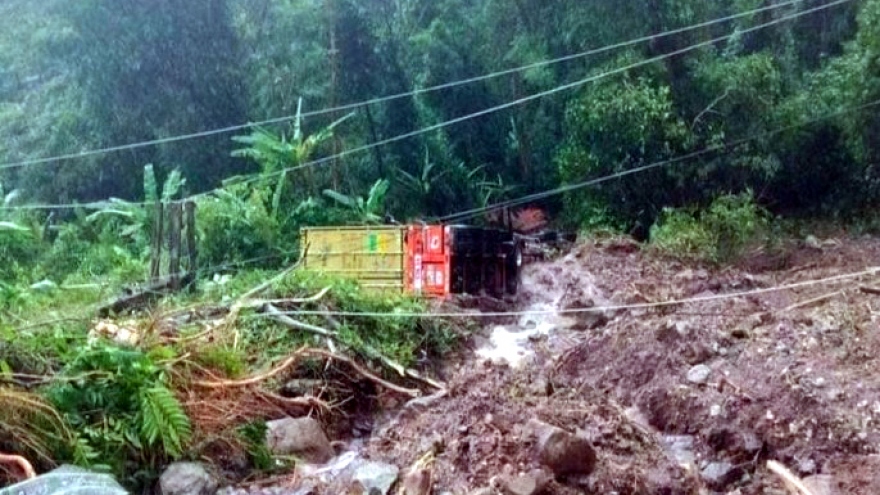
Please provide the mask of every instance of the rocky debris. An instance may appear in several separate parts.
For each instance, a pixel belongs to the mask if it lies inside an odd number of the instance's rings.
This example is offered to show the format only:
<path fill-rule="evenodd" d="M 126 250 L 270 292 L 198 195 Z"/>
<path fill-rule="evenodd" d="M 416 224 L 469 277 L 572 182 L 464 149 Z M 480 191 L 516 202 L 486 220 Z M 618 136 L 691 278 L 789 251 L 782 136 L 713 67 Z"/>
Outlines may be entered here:
<path fill-rule="evenodd" d="M 575 331 L 582 331 L 595 330 L 608 324 L 609 320 L 608 316 L 605 313 L 597 311 L 590 311 L 592 312 L 579 313 L 574 324 L 570 328 Z"/>
<path fill-rule="evenodd" d="M 839 492 L 836 489 L 836 482 L 833 476 L 825 474 L 826 475 L 816 475 L 807 477 L 802 480 L 804 485 L 809 489 L 812 495 L 838 495 Z"/>
<path fill-rule="evenodd" d="M 320 464 L 326 463 L 334 457 L 335 452 L 321 426 L 315 419 L 307 417 L 297 418 L 286 417 L 282 419 L 268 422 L 267 426 L 266 443 L 271 452 L 276 455 L 291 455 L 299 457 L 308 462 Z"/>
<path fill-rule="evenodd" d="M 219 482 L 202 464 L 189 462 L 179 462 L 172 464 L 164 471 L 159 480 L 160 490 L 163 495 L 214 495 L 217 491 L 219 487 Z"/>
<path fill-rule="evenodd" d="M 538 440 L 539 461 L 550 469 L 556 477 L 571 475 L 590 475 L 596 467 L 597 458 L 596 453 L 591 443 L 585 438 L 570 433 L 562 429 L 537 420 L 531 420 L 527 425 Z"/>
<path fill-rule="evenodd" d="M 364 490 L 362 495 L 387 495 L 399 476 L 399 468 L 392 465 L 379 462 L 369 461 L 359 464 L 354 472 L 353 477 L 355 484 L 360 486 Z"/>
<path fill-rule="evenodd" d="M 694 451 L 695 447 L 695 440 L 693 436 L 687 435 L 670 435 L 662 437 L 662 442 L 670 456 L 680 464 L 686 465 L 690 465 L 694 464 L 696 460 L 696 456 Z"/>
<path fill-rule="evenodd" d="M 715 461 L 707 464 L 701 471 L 701 475 L 704 481 L 711 487 L 717 489 L 721 489 L 733 482 L 739 477 L 739 470 L 729 462 L 723 461 Z"/>
<path fill-rule="evenodd" d="M 688 371 L 687 375 L 687 379 L 690 383 L 697 384 L 705 384 L 708 380 L 713 370 L 708 366 L 704 364 L 700 364 L 695 366 L 694 366 Z"/>
<path fill-rule="evenodd" d="M 402 495 L 431 495 L 433 487 L 433 477 L 431 471 L 426 469 L 415 469 L 407 473 L 402 482 Z"/>
<path fill-rule="evenodd" d="M 543 492 L 552 479 L 551 475 L 545 471 L 540 469 L 536 469 L 524 474 L 516 475 L 503 475 L 498 480 L 501 490 L 504 495 L 537 495 Z"/>

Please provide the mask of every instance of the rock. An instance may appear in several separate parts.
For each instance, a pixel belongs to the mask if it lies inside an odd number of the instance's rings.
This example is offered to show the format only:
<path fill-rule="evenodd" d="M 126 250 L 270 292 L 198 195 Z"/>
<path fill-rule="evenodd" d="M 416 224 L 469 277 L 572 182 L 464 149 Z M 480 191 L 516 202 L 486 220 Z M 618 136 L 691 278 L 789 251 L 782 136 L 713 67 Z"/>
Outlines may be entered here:
<path fill-rule="evenodd" d="M 387 495 L 393 485 L 397 481 L 399 474 L 399 468 L 395 466 L 378 462 L 365 462 L 358 466 L 353 475 L 353 480 L 359 483 L 365 490 L 367 494 L 371 495 L 376 494 Z"/>
<path fill-rule="evenodd" d="M 431 471 L 426 469 L 417 469 L 409 472 L 404 478 L 402 484 L 402 495 L 431 495 L 433 486 L 433 479 Z"/>
<path fill-rule="evenodd" d="M 688 371 L 687 376 L 688 381 L 694 384 L 705 384 L 712 372 L 712 370 L 708 365 L 700 364 L 693 367 Z"/>
<path fill-rule="evenodd" d="M 603 312 L 586 312 L 578 315 L 575 323 L 571 327 L 572 330 L 577 331 L 595 330 L 604 326 L 608 323 L 609 319 Z"/>
<path fill-rule="evenodd" d="M 702 477 L 710 487 L 719 490 L 738 479 L 739 473 L 735 466 L 725 461 L 711 462 L 704 467 L 701 472 Z"/>
<path fill-rule="evenodd" d="M 307 417 L 297 418 L 288 417 L 266 423 L 268 428 L 266 441 L 269 449 L 274 455 L 291 455 L 299 457 L 308 462 L 322 464 L 327 462 L 334 457 L 335 453 L 321 426 L 316 420 Z"/>
<path fill-rule="evenodd" d="M 596 453 L 591 443 L 585 438 L 570 433 L 562 429 L 537 420 L 530 420 L 529 427 L 538 439 L 537 443 L 540 462 L 549 468 L 555 476 L 578 475 L 587 475 L 593 472 L 596 466 L 597 458 Z"/>
<path fill-rule="evenodd" d="M 680 464 L 687 465 L 695 464 L 696 458 L 694 451 L 694 437 L 689 435 L 669 435 L 662 438 L 663 443 L 668 453 Z"/>
<path fill-rule="evenodd" d="M 0 494 L 7 495 L 39 495 L 65 493 L 87 493 L 91 495 L 124 495 L 128 493 L 112 476 L 101 473 L 92 472 L 85 469 L 69 465 L 64 465 L 53 470 L 4 488 L 0 488 Z"/>
<path fill-rule="evenodd" d="M 804 475 L 811 474 L 815 473 L 817 469 L 817 465 L 815 461 L 809 458 L 805 458 L 798 461 L 798 469 L 800 474 Z"/>
<path fill-rule="evenodd" d="M 516 476 L 505 475 L 500 478 L 500 484 L 501 490 L 504 495 L 538 495 L 546 488 L 551 479 L 551 475 L 545 471 L 540 469 L 536 469 L 524 474 Z"/>
<path fill-rule="evenodd" d="M 208 471 L 203 464 L 187 462 L 180 462 L 172 464 L 164 471 L 159 480 L 161 495 L 214 495 L 217 491 L 219 487 L 219 482 Z"/>
<path fill-rule="evenodd" d="M 802 480 L 804 484 L 810 491 L 812 495 L 836 495 L 839 493 L 836 489 L 836 481 L 832 475 L 816 475 L 807 477 Z"/>

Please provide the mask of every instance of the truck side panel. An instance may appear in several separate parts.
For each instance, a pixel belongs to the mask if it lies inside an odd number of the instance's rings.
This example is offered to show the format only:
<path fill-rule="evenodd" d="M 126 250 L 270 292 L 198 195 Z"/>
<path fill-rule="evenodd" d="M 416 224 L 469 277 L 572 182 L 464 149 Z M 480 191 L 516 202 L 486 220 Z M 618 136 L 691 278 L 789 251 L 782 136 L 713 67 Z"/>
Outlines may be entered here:
<path fill-rule="evenodd" d="M 353 279 L 359 282 L 361 286 L 368 290 L 402 292 L 404 288 L 404 264 L 405 250 L 404 239 L 405 227 L 379 227 L 357 226 L 355 227 L 310 227 L 301 229 L 302 265 L 304 269 L 319 271 L 331 275 Z"/>

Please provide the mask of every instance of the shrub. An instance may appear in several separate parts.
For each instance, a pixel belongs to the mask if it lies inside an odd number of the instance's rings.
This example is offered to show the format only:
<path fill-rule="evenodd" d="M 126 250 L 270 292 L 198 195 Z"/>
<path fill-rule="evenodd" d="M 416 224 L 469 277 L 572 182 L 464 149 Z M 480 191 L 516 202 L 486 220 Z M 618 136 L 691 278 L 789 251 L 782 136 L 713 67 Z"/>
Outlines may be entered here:
<path fill-rule="evenodd" d="M 754 202 L 751 191 L 737 195 L 726 195 L 718 197 L 706 210 L 699 211 L 692 208 L 678 209 L 665 208 L 658 223 L 651 228 L 651 244 L 662 251 L 681 258 L 705 261 L 716 263 L 731 261 L 742 256 L 748 248 L 759 242 L 766 233 L 768 225 L 768 214 Z"/>

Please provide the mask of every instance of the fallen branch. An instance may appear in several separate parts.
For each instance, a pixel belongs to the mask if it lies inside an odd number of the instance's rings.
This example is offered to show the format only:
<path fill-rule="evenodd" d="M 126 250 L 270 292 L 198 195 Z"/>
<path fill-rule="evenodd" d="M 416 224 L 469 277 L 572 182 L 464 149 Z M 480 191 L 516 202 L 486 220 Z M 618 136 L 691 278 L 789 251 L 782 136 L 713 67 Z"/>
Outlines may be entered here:
<path fill-rule="evenodd" d="M 798 478 L 780 463 L 770 460 L 767 464 L 768 469 L 780 477 L 788 490 L 794 495 L 814 495 L 810 489 Z"/>
<path fill-rule="evenodd" d="M 272 304 L 266 304 L 264 307 L 265 312 L 269 314 L 274 320 L 290 328 L 297 330 L 301 330 L 316 334 L 324 337 L 333 338 L 337 338 L 338 334 L 329 330 L 313 325 L 295 320 L 284 314 Z"/>
<path fill-rule="evenodd" d="M 780 311 L 782 312 L 786 312 L 801 308 L 833 298 L 844 293 L 842 290 L 839 290 L 834 292 L 827 294 L 814 298 L 801 302 L 793 304 Z"/>
<path fill-rule="evenodd" d="M 239 297 L 236 301 L 230 308 L 229 312 L 218 327 L 223 328 L 230 328 L 242 309 L 248 306 L 248 301 L 271 287 L 275 283 L 291 273 L 297 269 L 305 258 L 305 252 L 298 262 L 286 269 L 282 271 L 272 278 L 248 291 Z"/>
<path fill-rule="evenodd" d="M 880 295 L 880 288 L 868 286 L 859 286 L 859 290 L 863 293 L 873 295 Z"/>
<path fill-rule="evenodd" d="M 378 360 L 396 372 L 402 377 L 408 377 L 426 384 L 439 390 L 446 390 L 446 385 L 424 376 L 416 371 L 405 367 L 384 355 L 368 344 L 363 344 L 361 350 L 367 357 Z M 339 333 L 293 319 L 282 313 L 272 305 L 270 304 L 265 306 L 265 311 L 276 321 L 290 328 L 310 332 L 327 338 L 331 340 L 335 340 L 339 338 Z M 337 329 L 341 327 L 340 323 L 333 319 L 328 314 L 325 318 L 333 324 Z"/>
<path fill-rule="evenodd" d="M 213 389 L 222 388 L 244 387 L 257 384 L 276 376 L 296 363 L 299 359 L 307 350 L 307 348 L 301 348 L 295 352 L 276 367 L 265 373 L 254 376 L 250 378 L 239 380 L 200 381 L 193 382 L 193 385 L 200 387 Z"/>
<path fill-rule="evenodd" d="M 385 388 L 414 398 L 421 396 L 421 391 L 414 389 L 410 389 L 402 387 L 387 381 L 379 377 L 347 357 L 318 349 L 305 349 L 304 354 L 336 360 L 346 364 L 358 373 L 369 380 Z"/>
<path fill-rule="evenodd" d="M 270 392 L 264 392 L 266 391 L 260 393 L 265 399 L 285 404 L 285 405 L 290 406 L 306 408 L 314 408 L 321 409 L 325 411 L 330 411 L 332 408 L 330 404 L 322 400 L 312 396 L 298 397 L 294 398 L 286 397 Z"/>
<path fill-rule="evenodd" d="M 274 377 L 296 364 L 303 356 L 321 357 L 327 359 L 332 359 L 346 364 L 367 379 L 387 389 L 413 397 L 422 396 L 419 390 L 405 388 L 384 380 L 345 356 L 317 349 L 303 347 L 295 352 L 280 364 L 269 371 L 246 379 L 238 380 L 196 381 L 192 384 L 198 387 L 213 389 L 243 387 L 255 385 Z"/>
<path fill-rule="evenodd" d="M 4 454 L 0 453 L 0 464 L 11 464 L 17 466 L 24 475 L 24 479 L 31 479 L 36 477 L 36 473 L 30 462 L 24 457 L 17 455 Z"/>

